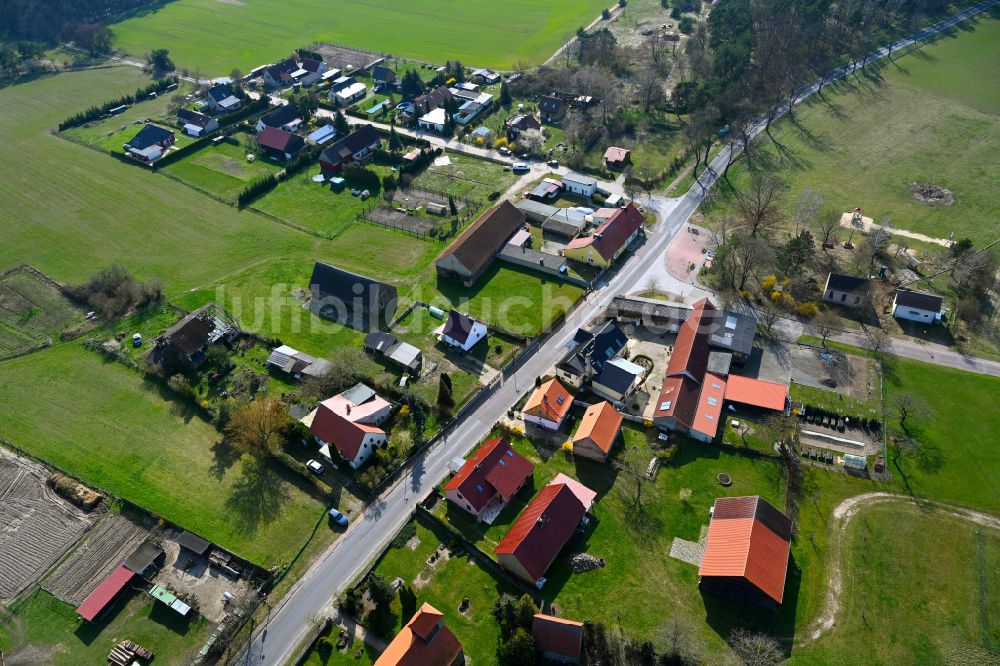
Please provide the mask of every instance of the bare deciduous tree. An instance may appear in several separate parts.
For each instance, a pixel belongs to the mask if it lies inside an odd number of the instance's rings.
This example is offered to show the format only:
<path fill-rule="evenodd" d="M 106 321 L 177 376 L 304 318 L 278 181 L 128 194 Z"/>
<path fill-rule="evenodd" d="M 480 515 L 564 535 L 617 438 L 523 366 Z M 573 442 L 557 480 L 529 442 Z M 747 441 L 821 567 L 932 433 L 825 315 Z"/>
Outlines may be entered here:
<path fill-rule="evenodd" d="M 825 251 L 827 245 L 835 245 L 837 232 L 840 227 L 840 215 L 834 211 L 829 211 L 818 216 L 817 223 L 818 235 Z"/>
<path fill-rule="evenodd" d="M 911 433 L 911 429 L 916 421 L 927 419 L 931 417 L 931 410 L 929 406 L 923 399 L 912 393 L 908 392 L 902 392 L 894 395 L 892 399 L 891 403 L 896 415 L 900 429 L 909 436 Z"/>
<path fill-rule="evenodd" d="M 801 230 L 809 228 L 818 215 L 823 202 L 823 198 L 820 191 L 810 187 L 806 187 L 798 195 L 793 215 L 795 227 L 795 234 L 799 234 Z"/>
<path fill-rule="evenodd" d="M 755 173 L 747 189 L 742 192 L 736 191 L 736 202 L 744 222 L 750 230 L 751 236 L 755 236 L 761 232 L 772 228 L 780 222 L 782 216 L 777 204 L 777 197 L 782 187 L 781 181 L 770 174 Z"/>
<path fill-rule="evenodd" d="M 731 633 L 729 640 L 730 645 L 734 653 L 744 666 L 776 666 L 784 660 L 780 645 L 775 639 L 763 633 L 753 632 L 738 628 Z"/>
<path fill-rule="evenodd" d="M 810 325 L 813 330 L 821 339 L 821 344 L 826 347 L 828 338 L 834 333 L 840 329 L 840 323 L 836 316 L 829 310 L 823 310 L 813 318 Z"/>

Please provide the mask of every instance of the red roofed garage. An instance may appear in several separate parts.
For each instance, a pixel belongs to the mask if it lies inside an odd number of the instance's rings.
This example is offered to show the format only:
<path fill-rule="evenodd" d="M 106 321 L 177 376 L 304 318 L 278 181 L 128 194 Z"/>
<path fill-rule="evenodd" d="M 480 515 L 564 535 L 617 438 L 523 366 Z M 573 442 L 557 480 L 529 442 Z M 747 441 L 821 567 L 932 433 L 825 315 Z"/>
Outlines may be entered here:
<path fill-rule="evenodd" d="M 93 590 L 77 609 L 77 613 L 86 621 L 91 622 L 100 615 L 107 607 L 127 586 L 136 574 L 121 564 L 103 581 Z"/>
<path fill-rule="evenodd" d="M 732 402 L 775 411 L 784 411 L 786 402 L 787 390 L 786 385 L 737 375 L 728 375 L 725 390 L 725 399 Z"/>

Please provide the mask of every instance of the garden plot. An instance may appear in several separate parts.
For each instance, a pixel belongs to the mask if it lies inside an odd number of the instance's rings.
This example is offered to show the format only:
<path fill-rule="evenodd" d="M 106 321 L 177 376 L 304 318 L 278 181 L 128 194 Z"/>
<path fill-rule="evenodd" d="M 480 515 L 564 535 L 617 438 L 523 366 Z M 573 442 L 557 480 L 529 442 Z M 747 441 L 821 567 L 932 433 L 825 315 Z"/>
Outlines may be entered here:
<path fill-rule="evenodd" d="M 73 544 L 81 537 L 96 519 L 57 496 L 45 483 L 49 471 L 40 465 L 0 449 L 0 602 L 9 602 L 30 584 L 35 581 Z"/>
<path fill-rule="evenodd" d="M 55 570 L 44 582 L 42 587 L 54 596 L 72 604 L 80 604 L 93 589 L 140 546 L 150 535 L 150 531 L 137 521 L 118 513 L 107 513 L 100 520 L 91 533 Z"/>
<path fill-rule="evenodd" d="M 413 215 L 391 208 L 383 206 L 377 206 L 366 214 L 365 219 L 372 223 L 404 231 L 422 236 L 427 234 L 432 230 L 442 225 L 440 220 L 418 215 Z"/>
<path fill-rule="evenodd" d="M 19 266 L 0 275 L 0 358 L 22 352 L 41 344 L 73 326 L 82 326 L 85 322 L 84 313 L 64 297 L 58 285 L 53 281 L 29 266 Z"/>
<path fill-rule="evenodd" d="M 323 56 L 323 60 L 332 68 L 336 68 L 346 72 L 355 71 L 365 71 L 371 66 L 381 61 L 384 57 L 372 52 L 334 44 L 323 44 L 315 48 L 316 52 Z"/>
<path fill-rule="evenodd" d="M 833 350 L 801 346 L 791 346 L 790 351 L 792 358 L 792 367 L 791 382 L 835 392 L 860 400 L 867 400 L 869 375 L 867 359 L 859 356 L 851 355 Z"/>

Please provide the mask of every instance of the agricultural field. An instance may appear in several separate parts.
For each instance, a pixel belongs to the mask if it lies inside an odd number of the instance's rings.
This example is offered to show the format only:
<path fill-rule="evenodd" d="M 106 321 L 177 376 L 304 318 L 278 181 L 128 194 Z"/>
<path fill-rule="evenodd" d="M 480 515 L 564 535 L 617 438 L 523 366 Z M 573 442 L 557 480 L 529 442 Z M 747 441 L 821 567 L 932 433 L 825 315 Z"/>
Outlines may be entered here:
<path fill-rule="evenodd" d="M 797 110 L 794 119 L 784 118 L 771 129 L 780 151 L 763 134 L 753 157 L 757 167 L 781 177 L 788 186 L 783 198 L 786 211 L 804 187 L 816 188 L 824 194 L 826 208 L 840 212 L 859 206 L 877 222 L 889 216 L 892 226 L 936 238 L 969 237 L 978 245 L 994 240 L 1000 233 L 1000 194 L 995 186 L 995 156 L 1000 149 L 1000 65 L 994 48 L 1000 36 L 1000 18 L 985 18 L 964 23 L 960 29 L 936 42 L 878 65 L 869 66 L 868 71 L 828 86 Z M 919 203 L 910 192 L 910 183 L 924 183 L 951 190 L 956 200 L 948 206 Z M 738 188 L 749 179 L 746 158 L 730 169 L 729 178 Z"/>
<path fill-rule="evenodd" d="M 371 0 L 361 5 L 340 0 L 326 4 L 321 11 L 306 0 L 237 2 L 220 3 L 215 0 L 180 0 L 140 13 L 112 26 L 116 47 L 136 56 L 167 46 L 176 65 L 209 76 L 227 75 L 234 66 L 246 72 L 257 66 L 274 61 L 311 42 L 331 42 L 436 63 L 455 58 L 471 66 L 510 69 L 518 60 L 538 65 L 548 58 L 581 27 L 598 17 L 608 3 L 598 0 L 557 0 L 545 4 L 529 0 L 515 0 L 498 5 L 481 1 L 455 4 L 446 0 L 420 0 L 403 6 L 389 0 Z"/>
<path fill-rule="evenodd" d="M 0 275 L 0 358 L 21 352 L 47 342 L 57 340 L 61 333 L 81 330 L 86 324 L 84 311 L 65 298 L 57 285 L 27 266 L 19 266 Z"/>
<path fill-rule="evenodd" d="M 248 153 L 257 152 L 251 147 L 249 135 L 241 132 L 232 134 L 225 142 L 214 145 L 208 145 L 198 151 L 162 168 L 161 172 L 168 173 L 193 186 L 204 190 L 226 201 L 235 201 L 238 194 L 252 181 L 265 176 L 279 172 L 283 167 L 266 159 L 258 159 L 251 163 L 246 158 Z"/>

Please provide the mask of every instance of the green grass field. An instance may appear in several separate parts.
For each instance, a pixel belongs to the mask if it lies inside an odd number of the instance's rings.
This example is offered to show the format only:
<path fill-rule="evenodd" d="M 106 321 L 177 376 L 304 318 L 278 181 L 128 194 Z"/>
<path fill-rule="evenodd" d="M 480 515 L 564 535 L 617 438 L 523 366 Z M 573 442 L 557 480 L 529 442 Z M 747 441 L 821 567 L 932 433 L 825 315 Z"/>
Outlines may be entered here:
<path fill-rule="evenodd" d="M 40 278 L 33 272 L 27 269 L 16 269 L 0 277 L 0 357 L 11 355 L 51 340 L 58 340 L 60 334 L 71 327 L 76 327 L 84 324 L 84 311 L 66 299 L 56 286 Z"/>
<path fill-rule="evenodd" d="M 520 59 L 537 65 L 548 58 L 579 28 L 590 23 L 609 4 L 604 0 L 555 0 L 546 4 L 530 0 L 514 0 L 500 4 L 474 0 L 456 3 L 445 0 L 420 0 L 404 5 L 386 0 L 368 0 L 351 3 L 341 0 L 320 6 L 301 0 L 249 0 L 245 2 L 220 2 L 216 0 L 179 0 L 112 25 L 116 47 L 138 56 L 160 47 L 166 47 L 177 65 L 212 76 L 227 74 L 235 66 L 246 71 L 286 56 L 290 51 L 313 42 L 329 42 L 438 63 L 455 58 L 470 66 L 508 69 Z"/>
<path fill-rule="evenodd" d="M 996 654 L 987 650 L 985 634 L 993 645 L 1000 643 L 1000 611 L 997 594 L 1000 583 L 1000 532 L 983 530 L 983 582 L 985 586 L 986 606 L 981 608 L 980 568 L 977 525 L 910 505 L 897 504 L 868 507 L 853 520 L 846 533 L 844 544 L 844 589 L 839 599 L 841 605 L 836 626 L 816 643 L 792 654 L 791 664 L 889 664 L 903 666 L 933 664 L 996 664 Z M 988 628 L 982 624 L 984 610 Z"/>
<path fill-rule="evenodd" d="M 517 176 L 510 172 L 504 172 L 499 164 L 453 152 L 446 152 L 451 164 L 444 166 L 429 165 L 414 181 L 414 187 L 422 187 L 445 193 L 449 195 L 471 199 L 486 204 L 488 196 L 494 192 L 504 192 L 517 180 Z"/>
<path fill-rule="evenodd" d="M 166 166 L 161 170 L 227 201 L 235 201 L 237 195 L 253 180 L 280 171 L 282 167 L 266 159 L 258 159 L 250 164 L 246 158 L 248 137 L 242 133 L 236 133 L 230 136 L 239 144 L 226 142 L 207 146 L 195 153 Z"/>
<path fill-rule="evenodd" d="M 788 152 L 780 155 L 764 134 L 759 140 L 758 166 L 789 183 L 785 199 L 789 207 L 804 187 L 818 188 L 825 196 L 825 208 L 846 212 L 860 205 L 876 222 L 889 215 L 894 226 L 938 238 L 969 237 L 979 244 L 996 239 L 1000 230 L 1000 192 L 996 187 L 996 155 L 1000 148 L 1000 61 L 995 46 L 1000 36 L 1000 19 L 986 18 L 974 23 L 967 22 L 954 34 L 885 65 L 875 80 L 861 75 L 824 88 L 822 97 L 814 97 L 795 113 L 800 127 L 788 119 L 781 120 L 772 131 Z M 910 182 L 932 183 L 955 192 L 956 203 L 949 206 L 927 206 L 914 200 L 907 189 Z M 730 170 L 730 179 L 737 184 L 747 181 L 746 159 Z"/>

